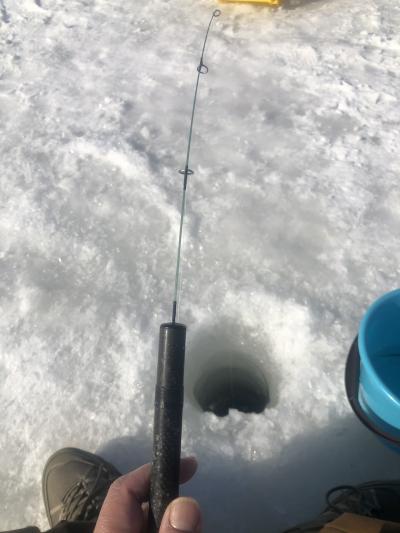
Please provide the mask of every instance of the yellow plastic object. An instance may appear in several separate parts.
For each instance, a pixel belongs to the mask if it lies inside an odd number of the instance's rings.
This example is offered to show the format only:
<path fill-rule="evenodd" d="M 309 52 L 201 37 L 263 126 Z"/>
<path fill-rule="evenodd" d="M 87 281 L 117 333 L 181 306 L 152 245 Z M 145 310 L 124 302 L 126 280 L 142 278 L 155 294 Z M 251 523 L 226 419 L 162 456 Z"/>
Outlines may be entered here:
<path fill-rule="evenodd" d="M 278 7 L 282 4 L 282 0 L 219 0 L 220 3 L 250 3 L 261 4 Z"/>

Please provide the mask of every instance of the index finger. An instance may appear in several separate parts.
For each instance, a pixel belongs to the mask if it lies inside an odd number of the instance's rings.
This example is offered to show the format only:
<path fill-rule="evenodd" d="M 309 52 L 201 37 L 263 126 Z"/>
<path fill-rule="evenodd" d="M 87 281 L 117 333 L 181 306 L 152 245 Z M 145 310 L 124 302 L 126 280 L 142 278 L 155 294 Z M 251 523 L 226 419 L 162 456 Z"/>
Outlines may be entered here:
<path fill-rule="evenodd" d="M 94 533 L 141 533 L 144 526 L 145 520 L 141 505 L 148 497 L 150 481 L 151 464 L 146 464 L 138 469 L 123 476 L 122 476 L 112 483 L 102 506 L 96 525 Z"/>
<path fill-rule="evenodd" d="M 100 513 L 94 533 L 137 533 L 141 532 L 144 525 L 145 519 L 141 505 L 149 499 L 151 469 L 151 464 L 147 464 L 127 474 L 120 477 L 112 483 L 102 507 Z M 180 479 L 181 484 L 187 481 L 194 475 L 197 468 L 197 462 L 195 458 L 191 457 L 181 460 Z"/>
<path fill-rule="evenodd" d="M 143 503 L 148 500 L 150 489 L 151 463 L 148 463 L 132 472 L 130 472 L 118 478 L 114 483 L 118 486 L 123 485 L 124 488 L 134 496 L 139 503 Z M 185 483 L 191 479 L 197 470 L 198 464 L 195 457 L 189 457 L 181 459 L 180 470 L 180 484 Z"/>

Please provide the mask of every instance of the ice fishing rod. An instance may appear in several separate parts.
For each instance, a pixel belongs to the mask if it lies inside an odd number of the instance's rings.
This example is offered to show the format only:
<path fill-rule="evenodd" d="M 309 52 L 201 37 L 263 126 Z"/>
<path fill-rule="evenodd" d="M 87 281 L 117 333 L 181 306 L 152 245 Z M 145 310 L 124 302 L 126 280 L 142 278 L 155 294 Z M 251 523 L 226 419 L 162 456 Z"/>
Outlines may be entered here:
<path fill-rule="evenodd" d="M 217 8 L 213 13 L 209 23 L 205 38 L 199 65 L 191 118 L 185 167 L 178 172 L 183 175 L 183 187 L 176 268 L 174 297 L 172 308 L 172 321 L 160 325 L 157 377 L 155 396 L 153 437 L 153 457 L 150 492 L 149 533 L 155 533 L 159 531 L 163 515 L 168 505 L 179 496 L 179 486 L 182 420 L 184 367 L 185 357 L 186 325 L 176 322 L 178 307 L 180 268 L 183 226 L 185 211 L 188 176 L 194 173 L 189 167 L 189 160 L 195 108 L 200 75 L 208 73 L 208 68 L 203 62 L 204 53 L 208 35 L 212 21 L 222 13 Z"/>

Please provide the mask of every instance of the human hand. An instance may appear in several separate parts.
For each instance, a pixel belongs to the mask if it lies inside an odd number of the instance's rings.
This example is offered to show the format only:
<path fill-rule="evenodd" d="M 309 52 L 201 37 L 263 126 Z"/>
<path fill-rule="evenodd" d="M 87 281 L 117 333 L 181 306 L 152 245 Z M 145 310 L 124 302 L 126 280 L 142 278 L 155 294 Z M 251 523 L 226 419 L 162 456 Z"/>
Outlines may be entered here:
<path fill-rule="evenodd" d="M 150 485 L 151 464 L 146 464 L 138 469 L 122 476 L 112 483 L 102 507 L 97 522 L 94 533 L 146 533 L 147 529 L 148 505 Z M 181 497 L 173 501 L 165 511 L 159 533 L 201 533 L 201 512 L 198 504 L 194 499 Z M 180 483 L 184 483 L 190 480 L 197 470 L 197 460 L 193 457 L 181 459 Z"/>

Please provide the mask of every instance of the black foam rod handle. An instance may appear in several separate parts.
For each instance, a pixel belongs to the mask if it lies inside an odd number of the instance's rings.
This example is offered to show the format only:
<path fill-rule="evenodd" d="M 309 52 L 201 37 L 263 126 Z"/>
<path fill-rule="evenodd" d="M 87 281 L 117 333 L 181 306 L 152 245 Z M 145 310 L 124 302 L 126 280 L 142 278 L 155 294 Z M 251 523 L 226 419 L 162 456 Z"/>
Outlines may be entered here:
<path fill-rule="evenodd" d="M 157 380 L 155 396 L 153 454 L 150 494 L 149 533 L 158 532 L 164 512 L 171 501 L 179 496 L 179 482 L 182 424 L 183 394 L 186 329 L 186 325 L 175 323 L 164 323 L 160 327 Z"/>

